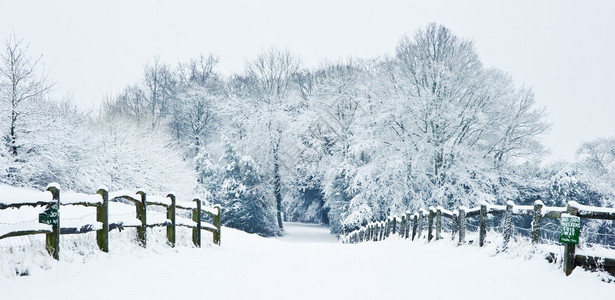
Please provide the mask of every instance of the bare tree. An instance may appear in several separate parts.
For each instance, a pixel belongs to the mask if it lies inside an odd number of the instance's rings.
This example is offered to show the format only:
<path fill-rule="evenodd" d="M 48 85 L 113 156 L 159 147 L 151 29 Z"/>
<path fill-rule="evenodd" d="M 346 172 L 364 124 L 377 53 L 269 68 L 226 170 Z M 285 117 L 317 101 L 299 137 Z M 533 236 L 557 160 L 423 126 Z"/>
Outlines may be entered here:
<path fill-rule="evenodd" d="M 143 118 L 147 116 L 148 111 L 146 107 L 145 100 L 143 97 L 143 93 L 139 87 L 135 85 L 131 85 L 124 88 L 124 89 L 119 95 L 114 98 L 107 99 L 103 104 L 103 111 L 111 116 L 116 115 L 123 115 L 133 117 L 137 123 L 141 122 Z"/>
<path fill-rule="evenodd" d="M 602 176 L 607 175 L 615 176 L 615 138 L 599 138 L 590 142 L 584 143 L 576 153 L 581 157 L 581 161 L 588 166 L 587 169 Z"/>
<path fill-rule="evenodd" d="M 293 81 L 293 77 L 299 68 L 299 59 L 293 55 L 289 50 L 280 50 L 274 48 L 260 54 L 254 59 L 248 62 L 246 69 L 247 75 L 254 78 L 257 82 L 258 92 L 263 99 L 269 103 L 274 100 L 279 100 L 285 97 Z"/>
<path fill-rule="evenodd" d="M 213 69 L 219 62 L 219 58 L 210 54 L 206 58 L 202 53 L 198 59 L 192 59 L 187 63 L 180 63 L 178 67 L 178 71 L 180 79 L 182 85 L 188 85 L 194 83 L 200 86 L 205 87 L 211 77 L 215 75 Z"/>
<path fill-rule="evenodd" d="M 159 61 L 159 58 L 155 58 L 153 63 L 145 65 L 144 82 L 143 88 L 141 91 L 142 95 L 150 115 L 153 119 L 153 128 L 170 113 L 171 102 L 175 99 L 177 81 L 173 72 L 169 66 Z"/>
<path fill-rule="evenodd" d="M 42 96 L 52 88 L 53 84 L 48 82 L 47 77 L 47 73 L 43 71 L 39 73 L 37 69 L 40 65 L 42 56 L 35 59 L 28 57 L 27 52 L 29 45 L 23 44 L 23 40 L 18 40 L 14 35 L 5 40 L 4 50 L 0 55 L 0 95 L 3 105 L 9 109 L 10 113 L 10 121 L 9 132 L 7 138 L 8 145 L 13 156 L 17 157 L 19 149 L 18 137 L 20 129 L 18 128 L 20 119 L 22 115 L 27 114 L 25 107 L 26 102 L 33 100 Z"/>

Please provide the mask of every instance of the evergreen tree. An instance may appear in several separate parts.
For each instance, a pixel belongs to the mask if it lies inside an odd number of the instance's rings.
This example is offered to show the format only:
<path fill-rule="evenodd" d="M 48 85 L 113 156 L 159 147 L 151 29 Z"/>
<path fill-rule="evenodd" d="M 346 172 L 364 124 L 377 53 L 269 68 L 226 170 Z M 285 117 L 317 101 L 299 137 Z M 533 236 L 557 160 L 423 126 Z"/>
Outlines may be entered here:
<path fill-rule="evenodd" d="M 228 141 L 225 145 L 225 151 L 221 161 L 222 168 L 220 176 L 221 184 L 219 194 L 220 200 L 225 208 L 223 216 L 223 221 L 224 225 L 251 233 L 256 233 L 263 236 L 273 236 L 280 235 L 280 231 L 277 225 L 275 217 L 275 208 L 272 203 L 266 201 L 271 197 L 266 197 L 259 188 L 263 181 L 256 168 L 253 159 L 247 156 L 241 156 L 237 154 Z"/>

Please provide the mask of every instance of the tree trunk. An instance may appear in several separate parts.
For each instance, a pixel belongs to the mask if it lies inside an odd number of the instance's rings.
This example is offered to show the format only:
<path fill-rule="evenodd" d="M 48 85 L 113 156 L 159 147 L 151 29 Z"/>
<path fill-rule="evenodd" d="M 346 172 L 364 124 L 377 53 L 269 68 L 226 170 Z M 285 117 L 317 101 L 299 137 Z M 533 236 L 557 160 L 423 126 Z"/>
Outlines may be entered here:
<path fill-rule="evenodd" d="M 274 190 L 276 203 L 277 217 L 279 228 L 283 229 L 282 212 L 281 201 L 282 203 L 281 186 L 281 179 L 279 171 L 279 161 L 278 156 L 277 149 L 274 149 Z"/>
<path fill-rule="evenodd" d="M 18 114 L 17 111 L 17 106 L 18 102 L 17 99 L 17 95 L 16 84 L 14 76 L 13 77 L 13 88 L 11 98 L 11 119 L 10 130 L 11 148 L 13 156 L 16 157 L 17 155 L 16 132 L 16 126 Z"/>

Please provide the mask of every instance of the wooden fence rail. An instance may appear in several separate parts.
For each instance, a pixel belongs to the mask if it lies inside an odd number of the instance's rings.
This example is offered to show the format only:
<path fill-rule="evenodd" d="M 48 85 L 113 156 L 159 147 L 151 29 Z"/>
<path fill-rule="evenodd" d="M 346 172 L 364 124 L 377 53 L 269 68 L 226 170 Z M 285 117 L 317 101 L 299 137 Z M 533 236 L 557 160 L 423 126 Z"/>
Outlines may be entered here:
<path fill-rule="evenodd" d="M 587 219 L 615 220 L 615 209 L 586 206 L 573 201 L 568 202 L 567 207 L 546 207 L 541 200 L 536 200 L 533 205 L 515 205 L 511 200 L 504 205 L 494 205 L 483 201 L 480 206 L 469 209 L 461 205 L 457 210 L 450 211 L 440 207 L 430 207 L 429 210 L 421 209 L 412 215 L 409 210 L 401 216 L 389 216 L 384 221 L 372 222 L 353 231 L 343 237 L 342 241 L 346 243 L 357 243 L 367 241 L 380 241 L 389 237 L 391 227 L 394 235 L 396 231 L 400 237 L 412 240 L 423 237 L 422 233 L 426 226 L 427 232 L 426 238 L 427 242 L 442 239 L 442 218 L 451 219 L 451 238 L 457 241 L 458 245 L 466 244 L 466 229 L 467 219 L 478 218 L 478 245 L 483 248 L 487 231 L 487 220 L 490 215 L 503 215 L 503 239 L 502 250 L 506 251 L 513 233 L 513 225 L 512 221 L 514 215 L 527 215 L 532 217 L 530 239 L 533 244 L 541 243 L 540 235 L 543 218 L 560 219 L 565 214 Z M 615 270 L 615 259 L 579 255 L 575 255 L 576 245 L 567 243 L 564 247 L 563 269 L 568 276 L 576 266 L 587 266 L 599 262 L 606 268 Z M 398 222 L 400 227 L 396 228 Z"/>
<path fill-rule="evenodd" d="M 96 231 L 96 241 L 100 251 L 109 252 L 109 232 L 114 229 L 119 229 L 133 227 L 137 229 L 137 240 L 142 247 L 147 247 L 147 228 L 158 227 L 166 227 L 166 235 L 169 246 L 174 247 L 176 243 L 176 226 L 192 228 L 192 240 L 195 246 L 201 247 L 201 230 L 212 232 L 214 244 L 221 245 L 221 224 L 222 206 L 216 205 L 212 208 L 204 208 L 200 199 L 194 198 L 192 202 L 182 203 L 177 203 L 175 195 L 171 193 L 166 197 L 154 196 L 149 197 L 144 191 L 140 190 L 135 193 L 122 191 L 110 193 L 107 188 L 100 188 L 95 195 L 68 193 L 61 196 L 59 184 L 50 184 L 47 189 L 51 194 L 51 199 L 41 193 L 32 192 L 25 195 L 26 200 L 5 200 L 3 195 L 0 195 L 0 210 L 12 208 L 45 206 L 47 210 L 39 216 L 39 223 L 7 231 L 0 231 L 0 239 L 18 236 L 41 234 L 46 234 L 46 249 L 55 259 L 59 259 L 60 245 L 59 241 L 62 234 L 77 234 Z M 73 206 L 94 207 L 96 211 L 96 224 L 88 224 L 78 227 L 61 226 L 60 219 L 61 206 Z M 119 202 L 130 203 L 135 206 L 135 215 L 138 222 L 119 220 L 109 221 L 109 202 Z M 148 206 L 158 206 L 166 209 L 165 219 L 159 219 L 148 220 Z M 178 222 L 177 211 L 182 210 L 191 213 L 192 219 Z M 204 215 L 212 218 L 213 224 L 201 222 Z"/>

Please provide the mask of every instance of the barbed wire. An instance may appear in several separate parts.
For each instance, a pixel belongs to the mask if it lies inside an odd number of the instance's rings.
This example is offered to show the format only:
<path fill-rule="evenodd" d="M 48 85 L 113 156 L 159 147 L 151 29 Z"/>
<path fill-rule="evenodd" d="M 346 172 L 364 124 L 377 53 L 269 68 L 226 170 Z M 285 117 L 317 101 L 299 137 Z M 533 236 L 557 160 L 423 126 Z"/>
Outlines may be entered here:
<path fill-rule="evenodd" d="M 511 224 L 511 225 L 513 232 L 514 233 L 519 231 L 526 234 L 528 237 L 531 233 L 531 228 L 527 228 L 516 226 L 513 224 Z"/>
<path fill-rule="evenodd" d="M 35 219 L 33 219 L 16 222 L 8 223 L 4 222 L 0 222 L 0 225 L 11 226 L 23 224 L 36 223 L 40 222 L 38 218 Z"/>
<path fill-rule="evenodd" d="M 93 216 L 95 220 L 96 214 L 97 213 L 94 213 L 90 214 L 84 215 L 80 217 L 68 218 L 62 218 L 61 216 L 61 221 L 69 222 L 74 221 L 80 221 L 86 219 L 91 219 Z"/>
<path fill-rule="evenodd" d="M 112 216 L 115 218 L 120 217 L 125 217 L 136 218 L 136 213 L 134 212 L 127 212 L 125 213 L 121 213 L 109 214 L 109 217 L 113 217 Z"/>

